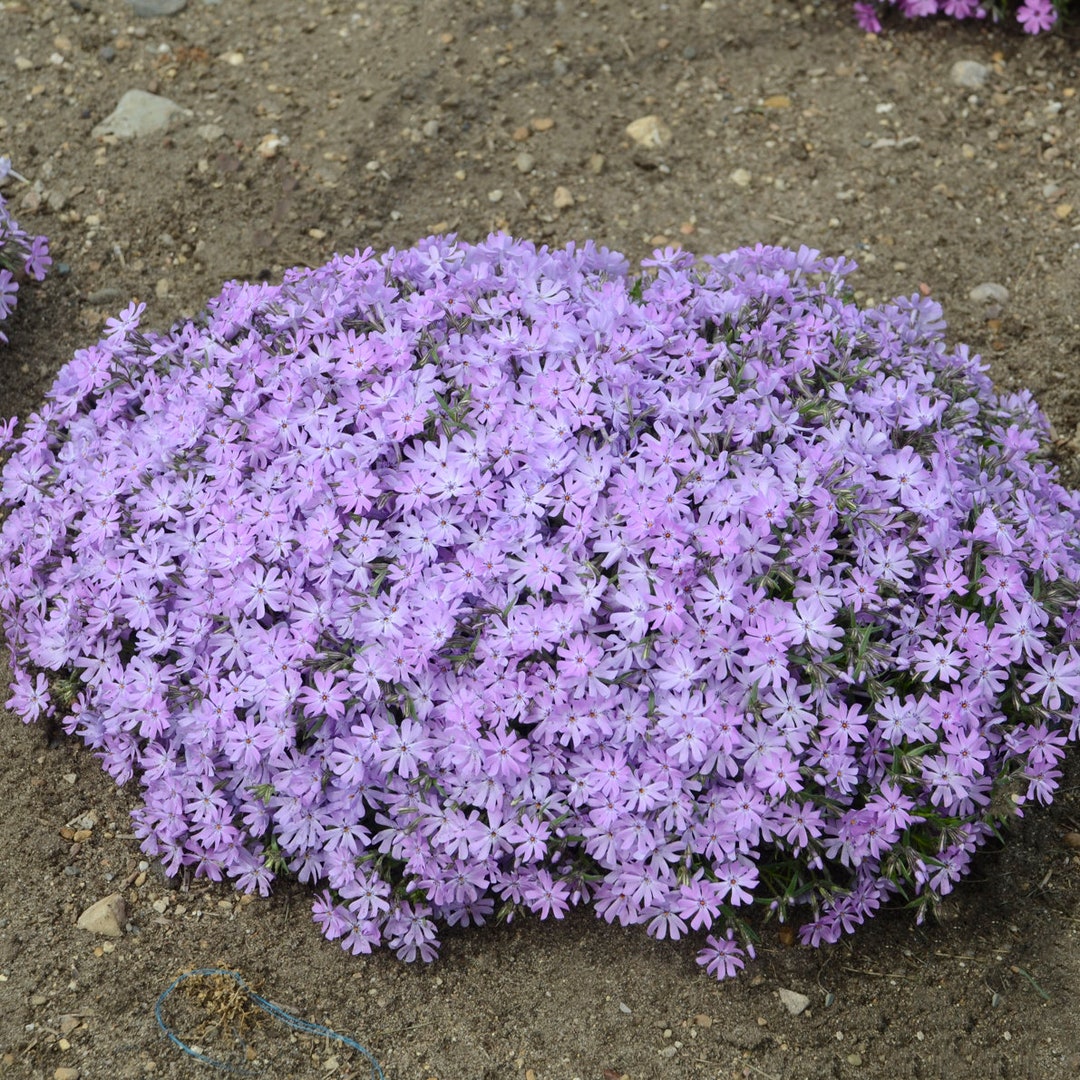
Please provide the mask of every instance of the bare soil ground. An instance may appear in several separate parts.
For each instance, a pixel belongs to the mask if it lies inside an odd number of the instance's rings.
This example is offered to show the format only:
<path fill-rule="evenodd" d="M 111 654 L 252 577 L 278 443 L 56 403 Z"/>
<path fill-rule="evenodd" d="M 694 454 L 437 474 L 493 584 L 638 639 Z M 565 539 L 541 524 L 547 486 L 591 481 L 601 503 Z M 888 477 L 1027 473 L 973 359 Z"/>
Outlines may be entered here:
<path fill-rule="evenodd" d="M 448 229 L 472 240 L 498 228 L 554 245 L 589 237 L 638 259 L 669 241 L 703 254 L 755 243 L 804 244 L 860 262 L 854 282 L 866 303 L 922 289 L 942 302 L 953 338 L 981 351 L 1001 387 L 1031 387 L 1053 421 L 1064 475 L 1078 477 L 1073 439 L 1080 419 L 1080 136 L 1075 37 L 1030 38 L 984 24 L 895 25 L 880 39 L 858 33 L 845 0 L 367 0 L 193 0 L 171 17 L 138 18 L 127 0 L 1 0 L 0 10 L 0 149 L 31 182 L 4 188 L 24 225 L 49 234 L 58 265 L 44 286 L 25 289 L 0 366 L 0 415 L 29 415 L 59 367 L 132 297 L 145 301 L 158 328 L 195 312 L 231 277 L 276 279 L 289 264 L 320 264 L 335 250 L 406 245 Z M 437 964 L 405 966 L 387 954 L 357 960 L 319 937 L 304 888 L 280 886 L 269 900 L 243 901 L 227 888 L 166 879 L 143 860 L 127 820 L 138 791 L 115 789 L 89 751 L 2 714 L 0 764 L 0 1070 L 15 1077 L 166 1078 L 212 1075 L 165 1040 L 154 1019 L 155 999 L 183 969 L 221 964 L 239 971 L 273 1001 L 370 1046 L 390 1080 L 736 1078 L 1065 1078 L 1080 1075 L 1080 857 L 1064 839 L 1080 829 L 1080 772 L 1074 761 L 1055 805 L 1023 822 L 1004 849 L 987 853 L 935 925 L 914 926 L 905 912 L 886 913 L 839 947 L 817 951 L 785 944 L 771 927 L 745 975 L 719 986 L 694 965 L 694 943 L 658 943 L 580 913 L 560 924 L 527 923 L 447 935 Z M 246 1032 L 257 1076 L 368 1076 L 356 1052 L 267 1022 Z M 164 132 L 125 141 L 91 134 L 129 88 L 161 93 L 186 110 Z M 94 937 L 74 924 L 89 903 L 118 890 L 127 900 L 128 928 L 117 940 Z M 218 1011 L 176 993 L 176 1034 L 217 1053 L 232 1040 L 205 1025 Z M 639 148 L 625 128 L 646 115 L 662 119 L 671 141 Z M 986 65 L 983 86 L 957 86 L 951 70 L 958 59 Z M 806 993 L 811 1008 L 793 1017 L 779 1000 L 780 988 Z M 971 289 L 988 282 L 1006 287 L 1009 299 L 972 300 Z"/>

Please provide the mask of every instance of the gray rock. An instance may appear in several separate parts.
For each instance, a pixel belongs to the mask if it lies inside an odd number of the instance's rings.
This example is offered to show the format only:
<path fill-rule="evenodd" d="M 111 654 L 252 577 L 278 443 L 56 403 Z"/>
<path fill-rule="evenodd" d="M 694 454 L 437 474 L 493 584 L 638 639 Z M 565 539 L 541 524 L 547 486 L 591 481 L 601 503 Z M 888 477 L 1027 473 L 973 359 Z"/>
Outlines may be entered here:
<path fill-rule="evenodd" d="M 186 6 L 188 0 L 126 0 L 136 16 L 146 17 L 165 16 L 176 14 L 182 11 Z"/>
<path fill-rule="evenodd" d="M 797 1016 L 803 1013 L 810 1004 L 810 1000 L 807 996 L 797 992 L 782 988 L 778 991 L 781 1002 L 792 1016 Z"/>
<path fill-rule="evenodd" d="M 123 95 L 113 113 L 93 129 L 93 136 L 113 135 L 119 138 L 130 138 L 148 135 L 165 130 L 175 116 L 186 111 L 170 99 L 139 90 L 130 90 Z"/>
<path fill-rule="evenodd" d="M 1003 305 L 1008 303 L 1010 296 L 1008 289 L 1004 285 L 994 282 L 985 282 L 971 289 L 969 293 L 969 298 L 976 303 L 998 304 Z"/>
<path fill-rule="evenodd" d="M 950 74 L 953 83 L 959 86 L 969 88 L 978 88 L 984 85 L 990 73 L 990 68 L 977 61 L 969 60 L 958 60 L 953 64 Z"/>

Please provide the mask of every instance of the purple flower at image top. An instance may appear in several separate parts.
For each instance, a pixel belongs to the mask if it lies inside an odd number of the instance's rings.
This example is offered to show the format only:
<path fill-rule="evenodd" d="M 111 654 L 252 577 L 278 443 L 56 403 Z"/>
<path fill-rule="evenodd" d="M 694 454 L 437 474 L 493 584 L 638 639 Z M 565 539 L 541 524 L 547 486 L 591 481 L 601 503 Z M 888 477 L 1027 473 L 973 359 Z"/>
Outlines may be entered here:
<path fill-rule="evenodd" d="M 1066 8 L 1067 0 L 996 0 L 856 0 L 853 7 L 857 22 L 862 29 L 870 33 L 880 33 L 883 29 L 881 19 L 887 8 L 894 8 L 906 18 L 911 19 L 941 15 L 958 20 L 990 18 L 998 22 L 1007 12 L 1026 33 L 1035 34 L 1049 30 L 1058 22 L 1059 12 Z"/>
<path fill-rule="evenodd" d="M 341 255 L 318 269 L 290 271 L 280 286 L 229 283 L 200 319 L 146 334 L 133 304 L 61 370 L 40 413 L 3 429 L 0 602 L 14 673 L 9 704 L 26 722 L 48 716 L 92 747 L 116 781 L 142 786 L 135 827 L 144 851 L 165 865 L 266 894 L 283 871 L 314 887 L 317 925 L 354 954 L 386 944 L 407 960 L 437 956 L 439 929 L 530 913 L 559 920 L 578 905 L 661 938 L 698 937 L 700 965 L 721 979 L 742 969 L 764 918 L 795 922 L 804 943 L 834 942 L 891 901 L 909 901 L 924 918 L 969 870 L 973 853 L 1029 803 L 1052 800 L 1066 747 L 1080 731 L 1078 625 L 1080 504 L 1043 458 L 1047 425 L 1028 394 L 999 395 L 966 347 L 946 348 L 940 306 L 921 295 L 861 311 L 848 298 L 845 261 L 761 245 L 701 260 L 667 248 L 632 275 L 623 257 L 589 243 L 554 251 L 496 234 L 476 246 L 434 236 L 408 250 Z"/>
<path fill-rule="evenodd" d="M 24 231 L 12 215 L 4 197 L 0 194 L 0 325 L 16 307 L 20 277 L 26 276 L 38 281 L 42 281 L 52 261 L 48 253 L 48 243 L 44 236 L 32 236 Z M 12 169 L 10 158 L 0 156 L 0 185 L 11 175 L 21 179 Z M 8 343 L 8 337 L 0 328 L 0 345 Z"/>

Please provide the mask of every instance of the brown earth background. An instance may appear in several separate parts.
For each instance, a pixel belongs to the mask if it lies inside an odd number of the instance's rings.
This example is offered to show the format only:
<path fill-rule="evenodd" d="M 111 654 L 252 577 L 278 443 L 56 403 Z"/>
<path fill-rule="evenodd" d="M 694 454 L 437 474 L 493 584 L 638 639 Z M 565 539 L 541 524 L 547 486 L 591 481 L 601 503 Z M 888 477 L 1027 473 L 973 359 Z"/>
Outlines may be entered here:
<path fill-rule="evenodd" d="M 24 288 L 0 362 L 0 415 L 28 416 L 72 351 L 97 339 L 103 322 L 133 298 L 148 302 L 148 325 L 161 328 L 198 311 L 229 277 L 277 280 L 284 268 L 361 247 L 407 246 L 436 231 L 478 240 L 496 228 L 552 245 L 590 238 L 638 259 L 671 242 L 703 255 L 759 242 L 810 246 L 861 264 L 852 282 L 864 304 L 920 290 L 942 302 L 952 339 L 981 351 L 1001 388 L 1031 387 L 1053 422 L 1058 463 L 1074 484 L 1080 400 L 1080 210 L 1076 31 L 1035 38 L 985 24 L 893 22 L 877 39 L 858 32 L 846 1 L 658 0 L 190 0 L 170 17 L 137 17 L 129 0 L 0 0 L 0 148 L 30 183 L 9 180 L 3 191 L 25 227 L 49 234 L 57 264 L 44 286 Z M 1073 763 L 1053 807 L 1030 815 L 1003 849 L 986 852 L 936 924 L 916 927 L 905 911 L 887 913 L 835 948 L 790 947 L 767 925 L 757 959 L 740 978 L 719 985 L 696 968 L 694 942 L 660 943 L 578 913 L 564 921 L 445 933 L 438 963 L 406 966 L 387 954 L 355 959 L 318 935 L 305 889 L 281 884 L 267 901 L 196 881 L 168 881 L 142 858 L 127 818 L 138 790 L 114 788 L 87 749 L 0 717 L 0 1073 L 62 1079 L 214 1076 L 166 1041 L 153 1018 L 156 998 L 182 970 L 224 964 L 295 1014 L 353 1037 L 376 1053 L 389 1080 L 695 1080 L 699 1078 L 1065 1078 L 1080 1075 L 1080 854 L 1067 843 L 1080 829 L 1080 771 Z M 368 1077 L 368 1065 L 355 1051 L 265 1021 L 245 1032 L 252 1073 L 265 1077 Z M 131 88 L 167 96 L 182 109 L 165 131 L 129 140 L 91 134 Z M 232 1036 L 209 1025 L 228 1011 L 227 995 L 202 981 L 203 1001 L 178 991 L 169 1002 L 176 1034 L 215 1053 L 233 1050 Z M 87 905 L 118 890 L 127 902 L 127 929 L 114 941 L 75 928 Z M 662 121 L 660 145 L 639 147 L 625 129 L 649 115 Z M 983 64 L 980 86 L 957 85 L 956 61 Z M 792 1016 L 779 990 L 806 994 L 811 1006 Z"/>

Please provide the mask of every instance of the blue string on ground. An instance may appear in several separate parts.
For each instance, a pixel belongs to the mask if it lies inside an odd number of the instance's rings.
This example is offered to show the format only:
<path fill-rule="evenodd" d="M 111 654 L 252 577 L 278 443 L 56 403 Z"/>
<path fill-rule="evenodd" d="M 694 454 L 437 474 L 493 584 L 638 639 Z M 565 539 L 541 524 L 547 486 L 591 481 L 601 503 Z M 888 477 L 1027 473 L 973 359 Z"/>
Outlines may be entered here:
<path fill-rule="evenodd" d="M 208 1057 L 185 1043 L 170 1029 L 163 1017 L 163 1007 L 166 1000 L 180 984 L 192 977 L 225 976 L 233 979 L 246 994 L 254 1005 L 288 1027 L 306 1034 L 321 1036 L 338 1042 L 357 1051 L 371 1063 L 371 1080 L 386 1080 L 377 1060 L 368 1050 L 351 1038 L 341 1035 L 321 1025 L 297 1018 L 254 992 L 237 972 L 216 968 L 204 968 L 187 972 L 176 979 L 159 997 L 155 1007 L 155 1017 L 159 1026 L 168 1039 L 183 1052 L 202 1063 L 240 1075 L 254 1075 L 228 1063 Z"/>

